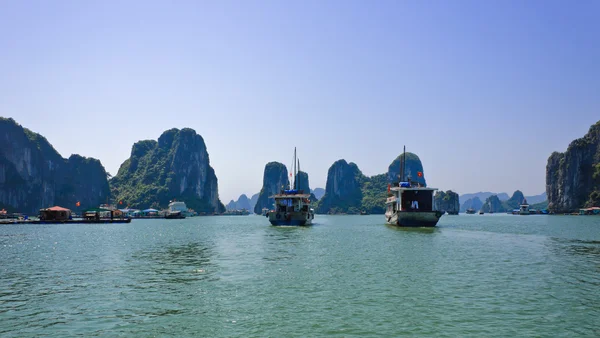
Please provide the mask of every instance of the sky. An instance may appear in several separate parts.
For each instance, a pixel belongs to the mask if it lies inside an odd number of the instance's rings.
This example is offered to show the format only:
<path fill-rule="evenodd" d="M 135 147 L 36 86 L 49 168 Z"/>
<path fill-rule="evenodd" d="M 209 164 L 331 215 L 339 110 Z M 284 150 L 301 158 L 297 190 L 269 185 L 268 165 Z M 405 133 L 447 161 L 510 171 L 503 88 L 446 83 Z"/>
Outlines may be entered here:
<path fill-rule="evenodd" d="M 23 126 L 44 135 L 64 158 L 73 153 L 100 159 L 108 172 L 115 175 L 136 141 L 157 138 L 167 129 L 190 127 L 203 136 L 219 182 L 219 195 L 224 204 L 244 193 L 249 196 L 260 191 L 265 163 L 276 160 L 290 166 L 296 146 L 303 170 L 309 173 L 311 187 L 325 187 L 328 168 L 339 158 L 356 163 L 365 175 L 383 174 L 404 145 L 421 158 L 428 185 L 461 193 L 484 191 L 511 193 L 518 188 L 528 196 L 545 191 L 545 170 L 548 157 L 553 151 L 564 151 L 572 140 L 583 136 L 600 117 L 600 1 L 428 1 L 48 1 L 0 1 L 0 116 L 11 117 Z"/>

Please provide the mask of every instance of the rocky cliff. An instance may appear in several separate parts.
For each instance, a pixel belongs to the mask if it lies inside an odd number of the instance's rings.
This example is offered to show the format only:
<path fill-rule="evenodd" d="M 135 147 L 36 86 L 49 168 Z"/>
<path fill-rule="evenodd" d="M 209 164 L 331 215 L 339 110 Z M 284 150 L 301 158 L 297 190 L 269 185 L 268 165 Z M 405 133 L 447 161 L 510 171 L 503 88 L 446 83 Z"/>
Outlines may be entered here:
<path fill-rule="evenodd" d="M 441 191 L 436 192 L 434 197 L 436 209 L 449 214 L 457 215 L 460 210 L 459 195 L 451 190 L 445 192 Z"/>
<path fill-rule="evenodd" d="M 524 194 L 519 190 L 516 190 L 511 197 L 511 198 L 506 201 L 503 201 L 503 204 L 505 211 L 511 211 L 515 209 L 519 209 L 525 198 Z"/>
<path fill-rule="evenodd" d="M 469 209 L 472 209 L 477 211 L 481 209 L 483 205 L 483 202 L 478 198 L 480 197 L 475 196 L 465 201 L 462 205 L 460 209 L 460 212 L 464 212 Z"/>
<path fill-rule="evenodd" d="M 305 193 L 310 194 L 309 200 L 312 202 L 317 202 L 318 200 L 315 196 L 311 191 L 309 181 L 309 177 L 307 173 L 302 171 L 299 171 L 296 176 L 296 189 L 301 190 Z"/>
<path fill-rule="evenodd" d="M 110 180 L 111 187 L 114 198 L 133 208 L 145 208 L 149 207 L 162 208 L 166 207 L 171 199 L 175 199 L 186 202 L 187 206 L 200 213 L 221 213 L 226 209 L 219 199 L 217 178 L 213 169 L 210 165 L 209 156 L 203 138 L 190 128 L 167 130 L 159 137 L 158 141 L 148 140 L 135 143 L 132 148 L 131 155 L 121 166 L 116 176 Z"/>
<path fill-rule="evenodd" d="M 405 175 L 404 179 L 411 178 L 412 182 L 419 183 L 424 186 L 426 186 L 426 182 L 422 162 L 416 154 L 410 152 L 406 152 L 406 156 Z M 389 182 L 398 182 L 400 175 L 401 166 L 403 155 L 401 154 L 389 165 L 388 170 L 387 176 Z M 420 178 L 417 174 L 421 171 L 422 175 Z"/>
<path fill-rule="evenodd" d="M 58 205 L 75 210 L 79 210 L 85 207 L 97 206 L 106 200 L 109 194 L 106 172 L 99 160 L 73 155 L 68 159 L 64 159 L 44 137 L 21 126 L 12 119 L 0 118 L 0 208 L 32 214 L 36 214 L 40 208 Z M 78 200 L 82 207 L 75 207 Z"/>
<path fill-rule="evenodd" d="M 318 213 L 355 213 L 364 212 L 372 214 L 383 214 L 385 210 L 385 202 L 387 195 L 387 187 L 389 183 L 398 182 L 402 158 L 401 154 L 389 165 L 387 173 L 367 177 L 362 174 L 356 164 L 340 160 L 334 163 L 328 171 L 327 184 L 324 195 L 319 201 L 316 211 Z M 412 181 L 425 186 L 426 182 L 422 164 L 417 154 L 406 152 L 406 177 L 410 177 Z M 420 178 L 418 172 L 422 172 Z"/>
<path fill-rule="evenodd" d="M 582 207 L 600 206 L 600 120 L 596 124 L 592 125 L 585 136 L 572 142 L 564 153 L 555 152 L 549 157 L 546 169 L 546 191 L 549 203 L 548 208 L 554 212 L 567 212 L 574 211 Z"/>
<path fill-rule="evenodd" d="M 364 180 L 364 176 L 355 163 L 349 163 L 342 159 L 335 162 L 328 170 L 327 181 L 325 191 L 325 195 L 319 200 L 316 212 L 321 214 L 328 213 L 349 213 L 356 214 L 360 212 L 363 195 L 361 190 L 361 186 Z"/>
<path fill-rule="evenodd" d="M 505 212 L 506 210 L 504 206 L 500 200 L 496 195 L 491 195 L 493 196 L 488 197 L 480 210 L 486 213 Z"/>
<path fill-rule="evenodd" d="M 254 210 L 255 214 L 261 214 L 263 208 L 273 209 L 274 199 L 269 197 L 279 193 L 283 189 L 287 189 L 289 186 L 288 172 L 286 167 L 284 164 L 277 162 L 268 162 L 265 167 L 263 179 L 263 185 L 258 197 Z"/>

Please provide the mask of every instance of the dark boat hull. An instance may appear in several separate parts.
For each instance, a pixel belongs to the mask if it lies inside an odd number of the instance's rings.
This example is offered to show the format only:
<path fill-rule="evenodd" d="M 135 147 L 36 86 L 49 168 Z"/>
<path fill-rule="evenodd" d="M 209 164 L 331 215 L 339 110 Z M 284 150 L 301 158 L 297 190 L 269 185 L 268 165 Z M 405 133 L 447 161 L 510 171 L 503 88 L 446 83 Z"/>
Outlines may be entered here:
<path fill-rule="evenodd" d="M 386 214 L 386 223 L 392 225 L 404 227 L 435 227 L 443 214 L 439 211 L 426 211 L 422 212 L 418 211 L 410 212 L 403 211 L 390 214 Z"/>
<path fill-rule="evenodd" d="M 306 226 L 311 225 L 314 218 L 314 214 L 302 212 L 282 213 L 272 212 L 268 212 L 267 217 L 271 225 L 278 226 Z"/>

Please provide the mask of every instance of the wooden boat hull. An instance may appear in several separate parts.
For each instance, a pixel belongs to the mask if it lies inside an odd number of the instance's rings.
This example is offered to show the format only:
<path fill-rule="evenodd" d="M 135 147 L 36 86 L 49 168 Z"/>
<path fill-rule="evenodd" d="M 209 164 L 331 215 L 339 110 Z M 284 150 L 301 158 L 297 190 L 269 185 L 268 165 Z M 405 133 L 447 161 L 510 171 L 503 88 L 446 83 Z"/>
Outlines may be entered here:
<path fill-rule="evenodd" d="M 307 212 L 291 212 L 287 213 L 279 212 L 275 212 L 271 211 L 266 216 L 271 224 L 277 226 L 305 226 L 312 225 L 314 218 L 314 214 Z"/>
<path fill-rule="evenodd" d="M 407 227 L 435 227 L 443 214 L 439 211 L 426 211 L 422 212 L 418 211 L 401 211 L 393 213 L 390 214 L 386 213 L 386 223 L 392 225 Z"/>

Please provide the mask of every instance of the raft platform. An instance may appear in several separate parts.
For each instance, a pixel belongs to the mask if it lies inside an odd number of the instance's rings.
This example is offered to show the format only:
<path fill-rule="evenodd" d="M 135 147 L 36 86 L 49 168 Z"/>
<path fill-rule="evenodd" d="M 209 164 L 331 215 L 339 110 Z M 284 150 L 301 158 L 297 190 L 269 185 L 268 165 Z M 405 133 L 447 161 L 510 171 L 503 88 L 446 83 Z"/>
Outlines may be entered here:
<path fill-rule="evenodd" d="M 50 220 L 20 220 L 0 221 L 0 224 L 102 224 L 125 223 L 131 223 L 131 218 L 126 219 L 111 219 L 89 220 L 82 219 L 80 220 L 66 220 L 62 221 Z"/>

